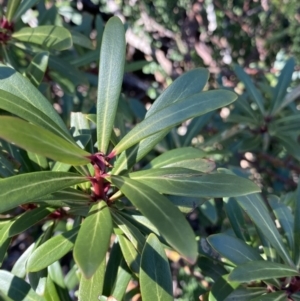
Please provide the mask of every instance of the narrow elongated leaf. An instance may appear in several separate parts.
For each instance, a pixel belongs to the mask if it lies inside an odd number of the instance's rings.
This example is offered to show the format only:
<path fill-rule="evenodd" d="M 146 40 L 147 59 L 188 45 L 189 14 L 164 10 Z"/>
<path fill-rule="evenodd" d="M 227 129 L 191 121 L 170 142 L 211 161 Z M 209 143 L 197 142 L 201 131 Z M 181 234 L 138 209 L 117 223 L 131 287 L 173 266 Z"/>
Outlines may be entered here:
<path fill-rule="evenodd" d="M 36 125 L 42 126 L 44 128 L 56 134 L 65 139 L 70 139 L 59 127 L 58 125 L 45 114 L 38 109 L 33 105 L 27 102 L 15 95 L 3 90 L 0 90 L 0 108 L 11 113 L 16 115 Z"/>
<path fill-rule="evenodd" d="M 116 155 L 127 149 L 142 140 L 160 131 L 170 129 L 188 119 L 202 115 L 208 112 L 227 105 L 236 100 L 237 96 L 232 92 L 224 90 L 215 90 L 196 94 L 188 98 L 172 104 L 155 113 L 148 117 L 127 134 L 115 147 L 112 153 Z"/>
<path fill-rule="evenodd" d="M 25 278 L 26 274 L 26 267 L 27 261 L 33 250 L 35 245 L 35 243 L 32 243 L 22 254 L 18 259 L 14 265 L 11 271 L 11 273 L 18 277 L 23 278 Z"/>
<path fill-rule="evenodd" d="M 195 262 L 197 255 L 197 247 L 193 231 L 186 220 L 180 212 L 168 199 L 149 187 L 137 181 L 125 177 L 113 176 L 111 178 L 112 183 L 118 187 L 124 194 L 141 212 L 144 215 L 153 223 L 168 242 L 173 247 L 187 258 L 190 262 Z"/>
<path fill-rule="evenodd" d="M 206 153 L 202 150 L 191 147 L 182 147 L 184 148 L 174 149 L 166 152 L 157 157 L 150 162 L 144 169 L 156 168 L 169 167 L 176 167 L 176 163 L 183 162 L 183 163 L 191 161 L 197 159 L 201 159 L 206 156 Z M 182 167 L 184 166 L 179 166 Z"/>
<path fill-rule="evenodd" d="M 47 279 L 46 280 L 46 286 L 44 296 L 46 300 L 47 301 L 61 301 L 61 300 L 58 293 L 55 285 L 50 276 L 48 275 Z"/>
<path fill-rule="evenodd" d="M 45 299 L 41 296 L 40 296 L 33 291 L 29 284 L 22 279 L 14 275 L 9 272 L 2 270 L 0 270 L 0 289 L 3 294 L 7 296 L 13 300 L 28 301 L 45 301 Z"/>
<path fill-rule="evenodd" d="M 27 42 L 40 45 L 44 48 L 51 50 L 64 50 L 70 48 L 72 45 L 72 37 L 69 31 L 63 27 L 48 25 L 40 26 L 35 28 L 25 27 L 14 33 L 13 33 L 12 37 L 18 40 L 23 42 Z"/>
<path fill-rule="evenodd" d="M 38 198 L 48 194 L 68 187 L 73 185 L 87 181 L 86 178 L 74 173 L 56 172 L 52 172 L 47 171 L 43 172 L 38 172 L 23 174 L 0 180 L 0 212 L 4 212 L 14 208 L 19 205 L 31 202 Z"/>
<path fill-rule="evenodd" d="M 202 205 L 208 199 L 203 198 L 199 198 L 191 197 L 179 196 L 172 195 L 168 196 L 168 198 L 172 203 L 173 204 L 178 207 L 181 212 L 187 214 L 194 210 L 198 207 Z"/>
<path fill-rule="evenodd" d="M 152 169 L 135 172 L 129 174 L 129 177 L 139 182 L 150 186 L 154 189 L 161 193 L 191 197 L 226 197 L 243 195 L 252 193 L 260 190 L 258 186 L 252 182 L 246 179 L 232 175 L 218 174 L 203 174 L 196 171 L 183 168 L 177 168 L 172 167 L 168 168 Z"/>
<path fill-rule="evenodd" d="M 99 75 L 97 105 L 97 128 L 98 150 L 104 153 L 106 153 L 108 147 L 116 113 L 122 84 L 125 60 L 125 51 L 126 47 L 125 42 L 125 35 L 124 26 L 118 17 L 112 17 L 107 23 L 103 35 L 100 54 Z"/>
<path fill-rule="evenodd" d="M 293 232 L 295 240 L 294 245 L 293 254 L 293 258 L 297 268 L 299 269 L 300 265 L 300 242 L 297 238 L 300 234 L 300 182 L 298 182 L 298 186 L 297 186 L 295 202 L 294 217 L 294 227 Z"/>
<path fill-rule="evenodd" d="M 140 272 L 140 286 L 142 298 L 145 301 L 159 300 L 164 301 L 173 300 L 173 295 L 172 278 L 170 268 L 167 257 L 163 248 L 155 234 L 150 234 L 147 240 L 142 254 Z"/>
<path fill-rule="evenodd" d="M 152 115 L 166 106 L 184 99 L 202 91 L 208 79 L 208 73 L 206 69 L 202 68 L 198 68 L 190 71 L 184 74 L 175 80 L 159 97 L 150 108 L 147 112 L 146 117 L 148 117 Z M 113 174 L 118 174 L 124 170 L 129 170 L 134 164 L 140 160 L 160 141 L 168 134 L 169 130 L 165 130 L 157 133 L 143 140 L 137 145 L 127 150 L 126 153 L 122 153 L 117 160 L 114 165 Z"/>
<path fill-rule="evenodd" d="M 17 118 L 5 116 L 1 116 L 0 121 L 0 137 L 5 140 L 27 150 L 61 162 L 76 165 L 83 165 L 88 163 L 91 161 L 86 157 L 90 155 L 89 153 L 49 131 L 29 123 Z"/>
<path fill-rule="evenodd" d="M 74 250 L 74 258 L 83 273 L 84 277 L 91 278 L 97 270 L 100 265 L 105 257 L 107 252 L 112 231 L 112 221 L 109 209 L 104 201 L 101 201 L 94 205 L 93 205 L 89 212 L 89 214 L 82 224 L 75 243 Z"/>
<path fill-rule="evenodd" d="M 281 72 L 280 76 L 278 77 L 278 81 L 274 91 L 275 99 L 272 104 L 272 106 L 271 115 L 275 115 L 278 112 L 283 108 L 283 101 L 285 96 L 287 92 L 287 89 L 291 83 L 292 77 L 293 71 L 294 73 L 295 62 L 294 58 L 290 58 L 286 63 L 284 67 Z"/>
<path fill-rule="evenodd" d="M 94 48 L 92 41 L 85 35 L 75 30 L 71 30 L 70 32 L 72 37 L 73 44 L 81 46 L 85 48 L 87 48 L 93 50 Z"/>
<path fill-rule="evenodd" d="M 202 256 L 198 258 L 197 264 L 198 266 L 201 270 L 203 274 L 204 275 L 213 279 L 215 283 L 221 276 L 228 274 L 228 271 L 224 268 L 222 264 L 216 262 L 209 258 Z"/>
<path fill-rule="evenodd" d="M 13 22 L 16 22 L 27 10 L 35 5 L 39 0 L 28 0 L 26 1 L 22 1 L 18 8 L 13 16 Z"/>
<path fill-rule="evenodd" d="M 279 233 L 273 221 L 270 216 L 268 211 L 261 198 L 258 194 L 250 194 L 250 195 L 238 197 L 236 198 L 238 203 L 242 207 L 253 222 L 263 234 L 265 237 L 271 244 L 274 247 L 285 263 L 294 268 L 294 264 L 290 256 L 283 243 Z"/>
<path fill-rule="evenodd" d="M 70 142 L 75 143 L 71 136 L 65 124 L 48 100 L 28 81 L 25 77 L 18 73 L 13 69 L 9 67 L 5 66 L 0 66 L 0 89 L 8 92 L 24 100 L 24 102 L 30 103 L 32 105 L 42 112 L 56 124 L 58 128 L 60 128 L 64 134 Z"/>
<path fill-rule="evenodd" d="M 27 211 L 20 216 L 12 225 L 9 230 L 9 236 L 11 237 L 23 232 L 46 217 L 51 213 L 55 210 L 54 209 L 42 207 L 38 207 L 30 211 Z"/>
<path fill-rule="evenodd" d="M 261 113 L 264 114 L 265 111 L 264 106 L 264 101 L 263 97 L 260 92 L 254 85 L 250 77 L 249 76 L 240 66 L 236 65 L 235 64 L 234 71 L 240 80 L 241 81 L 244 83 L 246 90 L 250 96 L 252 101 L 255 101 Z"/>
<path fill-rule="evenodd" d="M 287 292 L 285 291 L 279 291 L 277 292 L 273 292 L 265 294 L 261 296 L 257 297 L 253 299 L 250 300 L 252 301 L 284 301 L 288 300 L 287 297 Z M 293 297 L 294 299 L 294 296 Z"/>
<path fill-rule="evenodd" d="M 234 264 L 239 265 L 248 262 L 248 261 L 263 260 L 258 251 L 253 248 L 249 246 L 243 241 L 232 236 L 227 235 L 223 234 L 216 234 L 208 237 L 208 241 L 214 249 L 227 259 L 234 263 Z"/>
<path fill-rule="evenodd" d="M 21 0 L 9 0 L 7 4 L 6 17 L 7 21 L 11 22 L 14 15 L 17 9 L 20 4 Z"/>
<path fill-rule="evenodd" d="M 14 221 L 9 221 L 1 228 L 0 233 L 0 268 L 4 260 L 6 253 L 11 241 L 11 238 L 9 238 L 9 230 L 13 222 Z"/>
<path fill-rule="evenodd" d="M 224 301 L 236 301 L 240 300 L 247 301 L 253 301 L 253 298 L 255 298 L 267 292 L 267 289 L 262 287 L 251 287 L 247 288 L 243 287 L 239 287 L 233 291 Z"/>
<path fill-rule="evenodd" d="M 28 272 L 35 272 L 47 267 L 64 256 L 66 254 L 73 248 L 79 228 L 77 227 L 73 229 L 55 236 L 47 241 L 37 248 L 34 251 L 30 256 L 26 267 Z"/>
<path fill-rule="evenodd" d="M 41 52 L 37 54 L 36 54 L 30 63 L 26 70 L 26 74 L 32 83 L 34 85 L 35 85 L 37 88 L 42 81 L 48 65 L 49 53 L 47 52 Z"/>
<path fill-rule="evenodd" d="M 86 279 L 86 278 L 82 276 L 80 281 L 79 290 L 79 300 L 84 300 L 97 301 L 102 294 L 104 279 L 106 263 L 105 257 L 94 274 L 90 279 Z"/>
<path fill-rule="evenodd" d="M 246 263 L 242 265 L 237 266 L 229 275 L 228 279 L 231 281 L 244 282 L 249 282 L 253 281 L 266 280 L 272 278 L 278 278 L 295 276 L 299 276 L 299 272 L 295 269 L 287 265 L 272 262 L 268 261 L 252 261 Z"/>

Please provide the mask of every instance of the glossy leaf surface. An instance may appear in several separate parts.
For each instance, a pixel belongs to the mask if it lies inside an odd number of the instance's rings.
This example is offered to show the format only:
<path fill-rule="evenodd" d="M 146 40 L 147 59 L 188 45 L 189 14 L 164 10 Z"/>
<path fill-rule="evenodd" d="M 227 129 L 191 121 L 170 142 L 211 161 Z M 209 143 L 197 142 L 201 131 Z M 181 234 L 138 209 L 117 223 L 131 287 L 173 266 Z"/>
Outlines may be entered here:
<path fill-rule="evenodd" d="M 123 78 L 125 59 L 125 51 L 126 47 L 125 42 L 125 33 L 124 26 L 118 17 L 112 17 L 107 23 L 103 35 L 100 54 L 99 77 L 97 103 L 97 128 L 98 150 L 104 153 L 106 153 L 109 143 L 119 99 Z"/>
<path fill-rule="evenodd" d="M 190 262 L 195 262 L 198 253 L 194 234 L 188 223 L 178 209 L 165 197 L 161 195 L 150 187 L 129 178 L 116 176 L 112 176 L 111 179 L 112 183 L 118 187 L 124 194 L 149 220 L 160 232 L 172 247 L 185 256 Z"/>
<path fill-rule="evenodd" d="M 104 259 L 106 255 L 108 248 L 112 231 L 112 221 L 109 209 L 104 201 L 101 201 L 92 206 L 86 219 L 83 221 L 75 243 L 74 250 L 74 258 L 80 269 L 82 270 L 84 277 L 88 279 L 92 277 Z"/>
<path fill-rule="evenodd" d="M 165 301 L 169 301 L 173 300 L 173 293 L 172 278 L 170 269 L 167 257 L 163 248 L 161 244 L 155 234 L 150 234 L 147 239 L 142 255 L 139 279 L 140 279 L 140 285 L 141 293 L 143 300 L 147 301 L 158 300 Z"/>

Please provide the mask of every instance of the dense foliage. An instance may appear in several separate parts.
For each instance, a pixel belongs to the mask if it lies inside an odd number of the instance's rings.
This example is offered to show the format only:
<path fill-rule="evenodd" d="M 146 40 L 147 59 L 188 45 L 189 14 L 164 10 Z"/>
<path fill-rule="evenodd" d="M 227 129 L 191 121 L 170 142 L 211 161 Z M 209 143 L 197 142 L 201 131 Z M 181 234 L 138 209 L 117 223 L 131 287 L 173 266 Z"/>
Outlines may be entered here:
<path fill-rule="evenodd" d="M 147 1 L 64 1 L 10 0 L 2 6 L 0 29 L 0 300 L 63 300 L 218 300 L 300 300 L 300 188 L 297 184 L 299 172 L 299 94 L 297 63 L 298 58 L 296 33 L 298 21 L 297 0 L 283 11 L 277 1 Z M 269 20 L 278 20 L 271 29 Z M 291 50 L 296 58 L 287 58 Z"/>

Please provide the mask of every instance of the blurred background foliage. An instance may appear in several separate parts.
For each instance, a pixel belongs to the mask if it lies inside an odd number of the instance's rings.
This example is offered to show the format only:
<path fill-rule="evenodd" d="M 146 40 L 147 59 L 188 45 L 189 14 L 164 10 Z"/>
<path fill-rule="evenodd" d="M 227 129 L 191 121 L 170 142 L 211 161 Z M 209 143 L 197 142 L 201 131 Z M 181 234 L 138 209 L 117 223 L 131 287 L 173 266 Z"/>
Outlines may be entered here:
<path fill-rule="evenodd" d="M 122 101 L 118 113 L 119 124 L 114 125 L 122 134 L 128 130 L 120 125 L 124 119 L 130 128 L 141 120 L 152 103 L 169 84 L 185 71 L 200 67 L 208 68 L 211 74 L 209 86 L 214 88 L 223 87 L 233 90 L 239 94 L 239 99 L 234 105 L 187 122 L 172 131 L 141 163 L 145 165 L 158 154 L 182 146 L 192 145 L 203 150 L 207 159 L 215 162 L 217 167 L 225 167 L 240 175 L 249 177 L 261 186 L 263 199 L 268 202 L 269 194 L 276 194 L 286 207 L 294 209 L 296 196 L 294 192 L 297 186 L 300 170 L 299 160 L 300 108 L 300 2 L 296 0 L 202 0 L 195 1 L 181 0 L 155 0 L 151 1 L 125 0 L 79 0 L 75 1 L 53 0 L 26 0 L 28 4 L 13 23 L 13 28 L 6 27 L 1 16 L 0 35 L 0 60 L 28 76 L 34 57 L 41 51 L 47 51 L 48 62 L 39 88 L 70 126 L 70 112 L 95 113 L 96 88 L 98 80 L 98 61 L 103 29 L 106 21 L 113 15 L 120 17 L 126 26 L 127 51 Z M 203 300 L 208 300 L 207 293 L 217 278 L 216 273 L 225 274 L 224 267 L 219 261 L 215 271 L 209 271 L 209 260 L 220 260 L 217 255 L 208 258 L 200 257 L 197 266 L 190 267 L 175 253 L 169 252 L 168 257 L 172 265 L 176 300 L 196 300 L 203 293 Z M 220 199 L 213 199 L 190 211 L 187 215 L 196 233 L 202 238 L 221 232 L 232 235 L 232 218 L 224 213 L 229 204 Z M 34 27 L 43 25 L 63 26 L 71 32 L 74 47 L 63 51 L 44 49 L 42 46 L 3 37 L 24 27 Z M 4 264 L 9 270 L 22 250 L 23 237 L 15 240 L 10 250 L 10 255 Z M 252 224 L 249 229 L 252 246 L 258 246 L 258 235 Z M 6 1 L 0 0 L 0 16 L 6 9 Z M 26 239 L 30 241 L 38 233 L 33 230 Z M 259 293 L 267 289 L 264 283 L 259 289 Z M 135 300 L 129 292 L 126 300 Z M 63 265 L 70 266 L 67 258 Z M 244 223 L 250 223 L 246 217 Z"/>

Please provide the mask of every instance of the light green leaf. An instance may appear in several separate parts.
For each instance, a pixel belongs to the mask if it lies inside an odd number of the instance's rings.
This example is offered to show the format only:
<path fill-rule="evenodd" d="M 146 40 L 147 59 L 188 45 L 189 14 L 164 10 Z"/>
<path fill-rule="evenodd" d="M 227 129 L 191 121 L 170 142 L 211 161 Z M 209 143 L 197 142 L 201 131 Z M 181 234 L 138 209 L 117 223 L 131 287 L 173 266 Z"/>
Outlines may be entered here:
<path fill-rule="evenodd" d="M 293 234 L 295 239 L 294 244 L 293 254 L 293 258 L 297 268 L 299 269 L 300 267 L 300 240 L 296 238 L 300 237 L 300 182 L 298 182 L 298 184 L 296 192 L 294 215 L 294 223 Z"/>
<path fill-rule="evenodd" d="M 295 276 L 299 276 L 299 272 L 295 269 L 283 264 L 276 263 L 268 261 L 264 261 L 258 260 L 260 261 L 251 261 L 241 265 L 237 266 L 229 275 L 228 279 L 231 281 L 236 281 L 241 283 L 244 282 L 249 282 L 254 281 L 265 280 L 273 278 L 278 278 Z"/>
<path fill-rule="evenodd" d="M 45 114 L 39 117 L 45 118 L 43 117 L 46 116 L 53 121 L 53 124 L 56 124 L 57 128 L 62 130 L 61 133 L 68 140 L 73 143 L 75 143 L 69 132 L 65 124 L 52 105 L 25 77 L 18 73 L 13 69 L 9 67 L 0 65 L 0 85 L 1 93 L 2 95 L 2 90 L 10 93 L 20 98 L 25 102 L 30 104 L 43 113 Z M 18 99 L 18 105 L 22 104 Z M 38 119 L 40 114 L 36 114 Z"/>
<path fill-rule="evenodd" d="M 22 1 L 20 5 L 19 5 L 17 10 L 13 16 L 13 17 L 12 21 L 15 22 L 29 9 L 35 5 L 39 0 L 25 0 L 27 1 Z"/>
<path fill-rule="evenodd" d="M 82 149 L 47 130 L 14 117 L 4 116 L 0 116 L 0 137 L 5 140 L 27 150 L 58 161 L 74 165 L 83 165 L 88 163 L 91 161 L 87 158 L 90 154 Z"/>
<path fill-rule="evenodd" d="M 58 172 L 53 172 L 45 171 L 43 172 L 36 172 L 24 174 L 19 175 L 0 180 L 0 212 L 4 212 L 14 208 L 19 205 L 34 201 L 36 199 L 43 196 L 57 191 L 88 180 L 86 178 L 74 173 Z"/>
<path fill-rule="evenodd" d="M 33 250 L 35 245 L 35 243 L 32 243 L 22 254 L 18 259 L 14 265 L 11 271 L 11 273 L 20 278 L 25 278 L 26 274 L 26 267 L 27 261 Z"/>
<path fill-rule="evenodd" d="M 79 226 L 69 231 L 62 233 L 51 238 L 34 250 L 34 251 L 30 256 L 26 268 L 28 272 L 36 272 L 41 270 L 49 266 L 56 261 L 60 259 L 72 249 L 74 245 L 79 228 Z"/>
<path fill-rule="evenodd" d="M 101 201 L 92 206 L 89 212 L 89 214 L 82 224 L 75 243 L 74 250 L 74 258 L 77 264 L 82 271 L 84 276 L 88 279 L 92 277 L 104 259 L 106 255 L 108 248 L 112 231 L 112 221 L 109 209 L 104 201 Z"/>
<path fill-rule="evenodd" d="M 239 79 L 240 79 L 240 81 L 244 83 L 246 90 L 250 96 L 252 101 L 256 102 L 257 105 L 263 116 L 265 112 L 264 105 L 264 101 L 263 97 L 258 89 L 256 88 L 248 74 L 239 66 L 235 64 L 234 71 Z"/>
<path fill-rule="evenodd" d="M 22 279 L 16 276 L 15 276 L 9 272 L 2 270 L 0 270 L 0 289 L 3 294 L 7 296 L 13 300 L 28 301 L 45 301 L 45 299 L 34 292 L 31 288 L 29 284 Z"/>
<path fill-rule="evenodd" d="M 268 211 L 261 198 L 259 194 L 249 194 L 251 195 L 236 197 L 237 201 L 265 237 L 271 244 L 276 250 L 283 260 L 290 266 L 294 268 L 295 266 L 290 256 L 283 243 L 279 233 L 273 221 L 270 216 Z"/>
<path fill-rule="evenodd" d="M 27 42 L 40 45 L 44 48 L 51 50 L 57 50 L 61 51 L 72 47 L 72 37 L 69 31 L 63 27 L 48 25 L 43 25 L 45 26 L 40 26 L 33 28 L 28 27 L 24 27 L 17 32 L 13 33 L 12 37 L 18 40 L 23 42 Z"/>
<path fill-rule="evenodd" d="M 99 75 L 97 103 L 97 128 L 98 150 L 104 153 L 106 153 L 108 147 L 116 113 L 123 79 L 126 46 L 125 41 L 125 33 L 124 26 L 118 17 L 112 17 L 106 24 L 103 35 L 100 53 Z"/>
<path fill-rule="evenodd" d="M 33 58 L 26 70 L 26 75 L 34 86 L 38 87 L 42 81 L 48 65 L 49 53 L 47 52 L 41 52 L 37 54 L 33 57 Z"/>
<path fill-rule="evenodd" d="M 28 229 L 46 217 L 54 211 L 54 209 L 42 207 L 39 207 L 32 210 L 28 211 L 27 211 L 17 218 L 17 219 L 12 225 L 9 230 L 9 237 L 11 237 L 21 233 Z"/>
<path fill-rule="evenodd" d="M 187 221 L 176 207 L 165 197 L 161 195 L 150 187 L 129 178 L 116 176 L 112 176 L 111 179 L 112 183 L 117 186 L 130 201 L 140 210 L 159 231 L 162 234 L 169 244 L 186 257 L 190 262 L 195 262 L 198 254 L 197 250 L 197 246 L 194 234 Z"/>
<path fill-rule="evenodd" d="M 6 17 L 6 18 L 8 22 L 11 22 L 15 13 L 17 9 L 20 4 L 21 0 L 9 0 L 7 4 Z"/>
<path fill-rule="evenodd" d="M 252 182 L 246 179 L 232 175 L 218 174 L 204 174 L 188 169 L 171 167 L 169 168 L 151 169 L 130 173 L 129 177 L 139 182 L 150 186 L 154 189 L 161 193 L 173 195 L 180 195 L 190 197 L 226 197 L 243 195 L 255 192 L 260 191 L 259 187 Z"/>
<path fill-rule="evenodd" d="M 290 85 L 292 80 L 292 76 L 294 71 L 295 66 L 295 62 L 294 58 L 290 58 L 286 63 L 284 67 L 281 72 L 280 77 L 279 75 L 278 80 L 274 93 L 275 98 L 272 103 L 272 108 L 270 113 L 272 117 L 273 116 L 279 112 L 285 105 L 284 100 L 284 98 L 287 92 L 287 89 Z"/>
<path fill-rule="evenodd" d="M 11 240 L 9 237 L 9 230 L 13 222 L 13 220 L 9 221 L 1 228 L 0 233 L 0 268 L 3 262 L 8 248 L 10 244 Z"/>
<path fill-rule="evenodd" d="M 169 301 L 173 300 L 173 291 L 172 278 L 169 264 L 164 249 L 155 235 L 156 234 L 150 234 L 148 237 L 142 254 L 139 281 L 140 279 L 140 286 L 142 299 L 145 301 L 161 300 L 162 301 Z"/>
<path fill-rule="evenodd" d="M 160 131 L 170 130 L 173 127 L 188 119 L 202 115 L 208 112 L 227 105 L 235 101 L 237 95 L 232 92 L 224 90 L 215 90 L 213 91 L 209 91 L 196 94 L 186 99 L 181 100 L 166 107 L 146 118 L 129 132 L 115 147 L 112 152 L 112 154 L 116 155 L 127 149 L 142 140 Z"/>
<path fill-rule="evenodd" d="M 97 301 L 100 299 L 99 298 L 102 294 L 104 280 L 106 263 L 105 257 L 94 274 L 90 279 L 86 279 L 86 278 L 82 276 L 80 280 L 79 291 L 79 300 Z"/>
<path fill-rule="evenodd" d="M 245 242 L 235 237 L 224 234 L 216 234 L 208 237 L 208 241 L 212 247 L 224 257 L 229 260 L 234 264 L 239 265 L 245 263 L 249 261 L 263 260 L 258 251 L 245 243 Z"/>
<path fill-rule="evenodd" d="M 46 284 L 44 296 L 46 300 L 47 301 L 61 301 L 61 300 L 58 293 L 55 285 L 50 276 L 48 275 L 47 279 L 46 280 Z"/>

